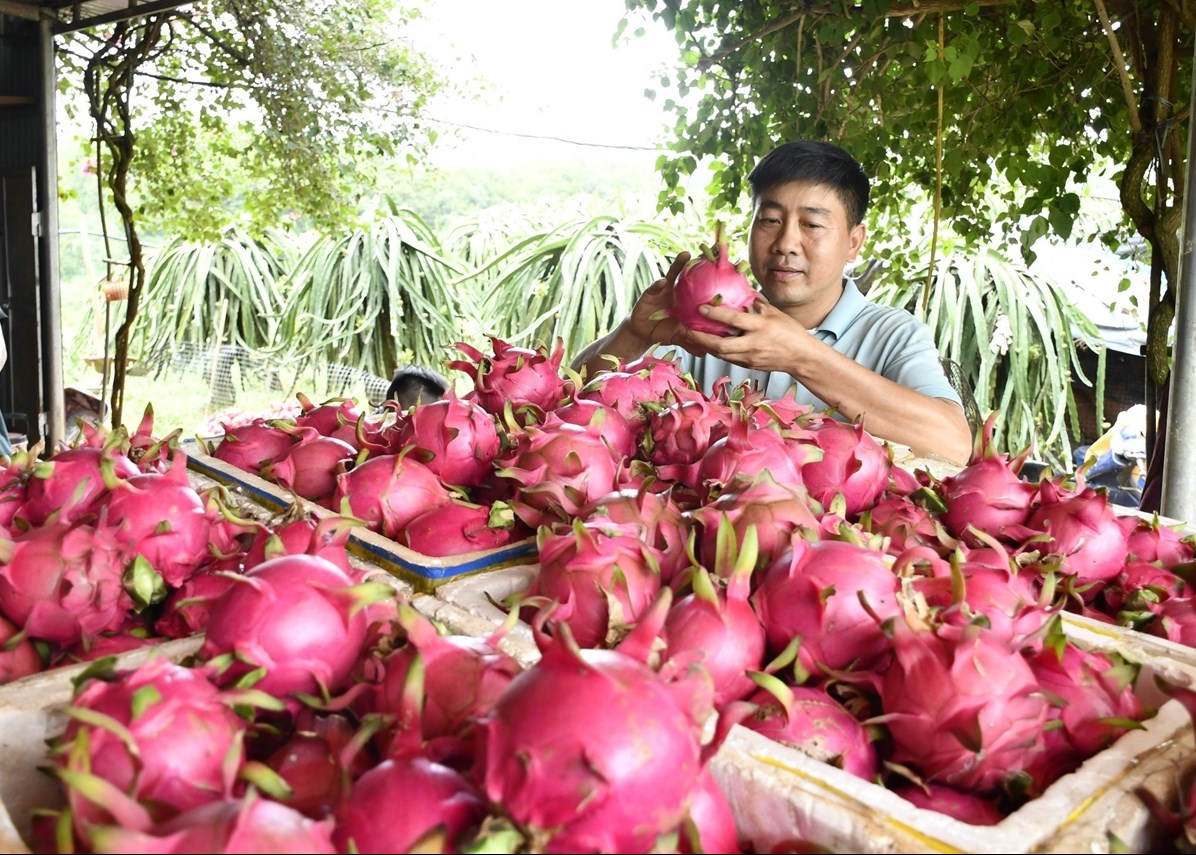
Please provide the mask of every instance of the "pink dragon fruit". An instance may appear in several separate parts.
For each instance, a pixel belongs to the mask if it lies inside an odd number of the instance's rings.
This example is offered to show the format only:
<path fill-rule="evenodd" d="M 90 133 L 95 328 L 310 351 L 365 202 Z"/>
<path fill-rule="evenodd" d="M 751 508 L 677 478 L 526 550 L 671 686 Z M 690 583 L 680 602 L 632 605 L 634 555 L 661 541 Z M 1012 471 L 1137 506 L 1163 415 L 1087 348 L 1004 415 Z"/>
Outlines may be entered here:
<path fill-rule="evenodd" d="M 692 526 L 669 490 L 655 492 L 642 485 L 617 490 L 595 499 L 578 513 L 578 519 L 588 521 L 594 518 L 601 518 L 617 524 L 634 524 L 642 529 L 644 542 L 655 548 L 659 556 L 662 583 L 668 585 L 690 563 L 686 550 Z"/>
<path fill-rule="evenodd" d="M 452 492 L 427 466 L 403 452 L 395 454 L 371 457 L 351 467 L 341 467 L 336 476 L 336 485 L 329 504 L 344 516 L 361 520 L 367 528 L 394 539 L 411 521 L 428 509 L 448 503 Z"/>
<path fill-rule="evenodd" d="M 53 515 L 64 523 L 79 521 L 95 511 L 96 506 L 115 480 L 139 474 L 141 470 L 129 458 L 121 446 L 120 434 L 112 433 L 102 446 L 84 444 L 69 448 L 35 464 L 25 487 L 25 500 L 13 514 L 33 527 L 41 526 Z"/>
<path fill-rule="evenodd" d="M 884 492 L 888 483 L 889 472 L 893 465 L 891 449 L 878 441 L 863 429 L 863 423 L 847 424 L 828 417 L 809 422 L 810 428 L 807 435 L 822 451 L 822 456 L 802 466 L 802 481 L 811 497 L 827 508 L 838 493 L 843 495 L 845 503 L 844 516 L 854 516 L 872 507 Z"/>
<path fill-rule="evenodd" d="M 682 825 L 705 764 L 722 743 L 718 737 L 703 746 L 702 730 L 712 710 L 710 676 L 700 667 L 673 681 L 648 666 L 644 660 L 618 649 L 580 649 L 566 626 L 560 626 L 549 636 L 538 619 L 533 625 L 541 658 L 515 678 L 478 723 L 478 749 L 474 775 L 490 802 L 547 852 L 644 852 L 652 850 L 660 837 L 676 832 Z"/>
<path fill-rule="evenodd" d="M 0 548 L 7 559 L 0 567 L 0 613 L 25 631 L 30 637 L 66 647 L 119 627 L 134 603 L 122 584 L 124 567 L 122 550 L 110 532 L 82 523 L 55 522 L 31 530 L 10 541 L 0 540 Z"/>
<path fill-rule="evenodd" d="M 574 639 L 583 647 L 608 646 L 624 634 L 628 626 L 633 625 L 652 602 L 662 585 L 655 551 L 645 543 L 638 527 L 595 520 L 540 527 L 537 539 L 541 569 L 525 593 L 528 598 L 542 598 L 560 604 L 554 611 L 554 620 L 568 624 Z"/>
<path fill-rule="evenodd" d="M 1063 575 L 1074 577 L 1074 584 L 1084 589 L 1084 599 L 1090 603 L 1104 584 L 1117 577 L 1125 565 L 1128 547 L 1128 536 L 1108 500 L 1106 491 L 1079 485 L 1072 491 L 1052 480 L 1043 480 L 1039 486 L 1040 495 L 1038 507 L 1030 514 L 1025 526 L 1025 539 L 1034 538 L 1032 543 L 1026 543 L 1022 548 L 1036 550 L 1041 554 L 1062 556 L 1060 571 Z"/>
<path fill-rule="evenodd" d="M 214 457 L 247 472 L 260 476 L 263 469 L 284 457 L 296 440 L 296 435 L 278 425 L 263 418 L 256 418 L 240 426 L 224 425 L 224 435 L 209 453 Z"/>
<path fill-rule="evenodd" d="M 458 770 L 417 754 L 406 754 L 384 760 L 367 771 L 353 783 L 350 793 L 336 808 L 333 838 L 339 852 L 390 853 L 425 851 L 458 852 L 486 815 L 486 804 L 476 786 Z M 426 848 L 433 839 L 436 849 Z"/>
<path fill-rule="evenodd" d="M 681 374 L 678 364 L 675 360 L 648 355 L 628 363 L 623 363 L 613 369 L 596 372 L 576 393 L 576 399 L 595 400 L 618 411 L 633 424 L 641 423 L 647 419 L 646 405 L 656 404 L 662 406 L 689 400 L 705 400 L 705 396 L 688 375 Z"/>
<path fill-rule="evenodd" d="M 450 496 L 448 502 L 433 507 L 415 517 L 400 530 L 395 539 L 419 554 L 438 557 L 462 555 L 472 552 L 495 549 L 532 535 L 532 530 L 516 517 L 509 503 L 501 502 L 485 505 Z"/>
<path fill-rule="evenodd" d="M 1052 642 L 1027 659 L 1047 697 L 1058 710 L 1065 736 L 1081 758 L 1086 759 L 1102 751 L 1146 716 L 1146 708 L 1135 693 L 1135 683 L 1139 670 L 1137 666 L 1099 651 L 1085 650 L 1071 644 L 1060 630 Z"/>
<path fill-rule="evenodd" d="M 897 787 L 893 791 L 920 809 L 937 811 L 969 825 L 988 826 L 996 825 L 1006 817 L 994 797 L 978 795 L 943 784 L 930 782 Z"/>
<path fill-rule="evenodd" d="M 345 397 L 334 398 L 316 406 L 306 395 L 300 392 L 295 395 L 301 406 L 300 412 L 293 420 L 294 425 L 302 427 L 314 427 L 321 435 L 334 437 L 343 440 L 358 450 L 358 423 L 363 414 L 354 399 Z"/>
<path fill-rule="evenodd" d="M 212 559 L 208 544 L 213 522 L 203 498 L 190 483 L 186 466 L 186 455 L 180 451 L 176 453 L 169 468 L 165 472 L 150 471 L 117 481 L 100 502 L 101 512 L 100 525 L 110 528 L 129 556 L 142 555 L 170 588 L 178 587 L 202 565 Z"/>
<path fill-rule="evenodd" d="M 698 558 L 708 567 L 713 566 L 718 545 L 718 535 L 723 519 L 730 523 L 737 537 L 742 540 L 747 530 L 754 527 L 757 534 L 757 567 L 761 570 L 789 548 L 795 531 L 801 536 L 801 530 L 814 531 L 818 529 L 817 515 L 822 509 L 807 493 L 802 483 L 779 483 L 767 469 L 755 475 L 740 475 L 733 478 L 714 501 L 688 512 L 688 517 L 699 527 L 697 545 Z"/>
<path fill-rule="evenodd" d="M 367 626 L 365 606 L 370 602 L 394 596 L 394 589 L 377 582 L 354 584 L 355 580 L 329 560 L 312 555 L 286 555 L 268 560 L 235 578 L 236 584 L 211 604 L 205 639 L 199 655 L 218 673 L 222 685 L 231 684 L 255 669 L 262 669 L 262 677 L 253 687 L 286 700 L 291 708 L 297 708 L 293 693 L 326 694 L 342 690 L 363 650 Z"/>
<path fill-rule="evenodd" d="M 591 502 L 624 486 L 625 473 L 622 461 L 615 456 L 600 434 L 589 427 L 562 422 L 551 426 L 529 427 L 515 449 L 501 461 L 497 476 L 517 483 L 513 505 L 519 518 L 531 528 L 559 521 L 567 521 L 575 517 Z"/>
<path fill-rule="evenodd" d="M 450 392 L 445 398 L 414 408 L 401 416 L 397 423 L 399 448 L 410 447 L 409 455 L 424 464 L 448 486 L 476 487 L 493 472 L 493 464 L 502 447 L 502 441 L 494 416 L 478 404 L 458 397 Z"/>
<path fill-rule="evenodd" d="M 555 409 L 567 394 L 566 383 L 561 371 L 564 349 L 563 340 L 558 340 L 555 349 L 551 354 L 543 344 L 530 348 L 520 348 L 495 336 L 490 336 L 493 353 L 488 355 L 462 341 L 455 346 L 469 359 L 450 362 L 449 367 L 461 370 L 473 378 L 474 390 L 465 397 L 471 397 L 492 415 L 501 416 L 508 405 L 514 410 L 530 405 L 543 412 Z"/>
<path fill-rule="evenodd" d="M 941 479 L 939 489 L 944 508 L 940 519 L 950 534 L 973 545 L 980 545 L 968 528 L 973 527 L 1007 542 L 1019 541 L 1020 528 L 1028 520 L 1038 493 L 1038 487 L 1021 479 L 1019 474 L 1030 452 L 1028 448 L 1012 460 L 1005 454 L 998 452 L 993 439 L 996 417 L 994 412 L 986 422 L 977 438 L 976 449 L 969 464 L 954 474 Z"/>
<path fill-rule="evenodd" d="M 760 688 L 748 699 L 756 708 L 756 712 L 743 721 L 743 726 L 870 782 L 875 780 L 880 768 L 880 762 L 873 735 L 846 707 L 832 696 L 822 684 L 790 686 L 774 675 L 757 671 L 751 675 Z"/>
<path fill-rule="evenodd" d="M 239 555 L 216 561 L 198 570 L 179 586 L 169 592 L 163 604 L 161 612 L 153 626 L 155 633 L 162 638 L 174 639 L 188 637 L 206 628 L 211 603 L 237 582 L 231 575 L 243 572 Z"/>
<path fill-rule="evenodd" d="M 253 788 L 242 797 L 224 799 L 199 806 L 162 823 L 148 827 L 103 826 L 92 830 L 93 852 L 212 853 L 216 855 L 253 852 L 286 854 L 331 855 L 339 851 L 332 842 L 334 819 L 314 820 L 286 805 L 262 796 Z"/>
<path fill-rule="evenodd" d="M 642 424 L 628 419 L 616 408 L 595 399 L 583 398 L 574 398 L 546 415 L 544 425 L 550 428 L 555 422 L 567 422 L 589 428 L 593 432 L 597 432 L 607 443 L 614 455 L 620 458 L 633 458 L 637 453 Z"/>
<path fill-rule="evenodd" d="M 319 820 L 328 817 L 349 792 L 353 782 L 378 761 L 368 753 L 359 749 L 359 729 L 348 715 L 304 709 L 297 715 L 294 731 L 265 758 L 264 762 L 280 776 L 289 787 L 289 791 L 273 798 L 313 819 Z"/>
<path fill-rule="evenodd" d="M 982 795 L 995 794 L 1010 779 L 1023 772 L 1043 749 L 1042 735 L 1049 705 L 1027 660 L 1000 635 L 976 623 L 960 626 L 913 627 L 902 615 L 889 623 L 894 654 L 892 663 L 883 673 L 880 691 L 883 713 L 870 721 L 887 727 L 892 740 L 892 761 L 915 771 L 924 781 L 944 783 Z"/>
<path fill-rule="evenodd" d="M 338 515 L 328 515 L 317 518 L 302 506 L 297 504 L 289 507 L 282 517 L 272 524 L 258 523 L 251 541 L 243 553 L 243 570 L 247 570 L 271 558 L 289 554 L 305 554 L 316 555 L 331 561 L 347 573 L 353 572 L 349 559 L 348 548 L 352 530 L 360 522 L 354 518 Z"/>
<path fill-rule="evenodd" d="M 472 761 L 474 747 L 470 728 L 474 720 L 488 710 L 522 668 L 514 658 L 498 647 L 514 622 L 510 619 L 484 639 L 456 634 L 442 635 L 432 623 L 409 605 L 400 604 L 399 621 L 407 642 L 385 656 L 377 665 L 381 673 L 371 677 L 368 697 L 363 710 L 388 716 L 395 723 L 382 730 L 382 742 L 387 756 L 403 750 L 407 741 L 421 744 L 420 750 L 437 761 L 453 764 Z M 412 690 L 412 675 L 417 670 L 419 697 L 413 702 L 420 718 L 416 740 L 395 731 L 404 727 L 406 695 Z"/>
<path fill-rule="evenodd" d="M 692 485 L 698 483 L 697 472 L 703 457 L 712 444 L 726 435 L 732 416 L 730 408 L 713 400 L 693 400 L 674 403 L 663 408 L 648 407 L 649 414 L 642 441 L 645 458 L 655 466 L 660 478 Z"/>
<path fill-rule="evenodd" d="M 740 843 L 735 815 L 727 796 L 708 766 L 704 766 L 691 797 L 689 812 L 678 841 L 678 852 L 682 855 L 696 855 L 700 853 L 736 853 L 746 851 Z"/>
<path fill-rule="evenodd" d="M 663 655 L 667 659 L 686 657 L 699 662 L 709 671 L 715 687 L 715 706 L 721 709 L 730 702 L 746 698 L 755 689 L 748 673 L 763 668 L 766 644 L 765 631 L 750 602 L 752 574 L 756 566 L 756 528 L 749 529 L 738 548 L 732 543 L 735 536 L 728 523 L 724 523 L 723 548 L 712 566 L 717 575 L 713 579 L 704 566 L 691 575 L 692 592 L 676 601 L 669 610 L 663 633 L 666 644 Z"/>
<path fill-rule="evenodd" d="M 822 453 L 816 445 L 789 438 L 770 428 L 755 428 L 747 418 L 736 418 L 729 423 L 727 435 L 713 442 L 702 457 L 697 473 L 698 483 L 692 486 L 708 501 L 713 501 L 736 476 L 751 477 L 767 470 L 779 483 L 803 483 L 802 471 L 804 466 L 820 458 Z"/>
<path fill-rule="evenodd" d="M 45 666 L 37 649 L 29 638 L 21 633 L 13 623 L 0 615 L 0 685 L 40 672 Z"/>
<path fill-rule="evenodd" d="M 689 264 L 678 276 L 673 289 L 673 307 L 667 311 L 679 324 L 690 329 L 726 337 L 736 331 L 732 326 L 705 317 L 697 311 L 701 305 L 719 306 L 747 312 L 756 300 L 757 293 L 746 275 L 747 263 L 737 265 L 729 260 L 727 243 L 724 236 L 722 223 L 717 223 L 713 246 L 702 245 L 702 256 Z"/>
<path fill-rule="evenodd" d="M 280 459 L 263 467 L 261 471 L 262 477 L 278 484 L 302 498 L 317 502 L 326 499 L 332 495 L 337 485 L 337 468 L 339 464 L 353 461 L 358 451 L 345 440 L 321 434 L 313 427 L 294 427 L 296 439 L 290 449 Z"/>
<path fill-rule="evenodd" d="M 901 613 L 897 598 L 900 582 L 879 551 L 847 541 L 820 540 L 813 543 L 794 537 L 791 547 L 764 570 L 752 600 L 767 633 L 770 651 L 779 655 L 796 636 L 801 638 L 799 657 L 803 669 L 814 674 L 851 667 L 863 670 L 881 666 L 891 654 L 891 644 L 881 628 L 881 622 Z"/>
<path fill-rule="evenodd" d="M 248 723 L 233 711 L 236 695 L 225 695 L 199 670 L 178 665 L 161 656 L 152 657 L 137 668 L 117 672 L 109 679 L 92 679 L 82 684 L 67 710 L 69 720 L 65 731 L 56 740 L 53 755 L 73 813 L 76 829 L 85 841 L 90 826 L 121 819 L 121 804 L 110 797 L 113 791 L 137 802 L 153 821 L 164 821 L 193 808 L 230 797 L 244 758 L 243 739 Z M 98 778 L 110 786 L 101 788 L 95 782 Z M 97 798 L 96 793 L 109 792 L 109 798 Z"/>

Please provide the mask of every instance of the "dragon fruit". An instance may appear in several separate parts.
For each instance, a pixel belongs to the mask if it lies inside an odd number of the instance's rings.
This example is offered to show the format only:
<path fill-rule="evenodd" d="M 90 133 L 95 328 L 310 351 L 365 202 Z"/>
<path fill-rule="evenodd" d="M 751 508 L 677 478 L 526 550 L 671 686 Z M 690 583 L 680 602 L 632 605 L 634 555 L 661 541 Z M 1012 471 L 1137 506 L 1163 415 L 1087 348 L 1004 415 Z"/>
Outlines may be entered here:
<path fill-rule="evenodd" d="M 65 788 L 77 832 L 86 841 L 89 826 L 121 819 L 124 811 L 113 791 L 140 804 L 152 821 L 163 821 L 196 807 L 230 797 L 244 758 L 243 738 L 248 723 L 233 711 L 234 695 L 225 695 L 199 670 L 178 665 L 159 655 L 134 669 L 114 672 L 108 679 L 94 678 L 83 683 L 66 711 L 70 719 L 64 732 L 56 739 L 52 755 Z M 106 781 L 109 787 L 100 787 L 96 780 Z"/>
<path fill-rule="evenodd" d="M 1028 521 L 1039 489 L 1018 476 L 1031 449 L 1027 449 L 1013 459 L 997 450 L 993 438 L 996 416 L 994 412 L 985 423 L 977 439 L 975 451 L 969 464 L 957 472 L 941 479 L 939 490 L 944 509 L 940 518 L 950 534 L 974 545 L 980 545 L 968 529 L 973 527 L 1007 542 L 1015 542 L 1020 539 L 1020 528 Z"/>
<path fill-rule="evenodd" d="M 755 301 L 757 294 L 746 275 L 747 263 L 737 265 L 729 260 L 727 243 L 724 236 L 722 223 L 717 223 L 713 246 L 702 245 L 702 256 L 688 265 L 678 276 L 673 289 L 673 306 L 665 311 L 681 325 L 690 329 L 725 337 L 737 331 L 731 326 L 705 317 L 697 311 L 700 306 L 709 305 L 744 311 L 748 311 Z"/>
<path fill-rule="evenodd" d="M 702 458 L 712 444 L 726 435 L 732 415 L 729 407 L 713 400 L 680 401 L 663 408 L 650 407 L 642 442 L 645 458 L 655 466 L 660 478 L 692 485 L 697 483 L 697 472 Z"/>
<path fill-rule="evenodd" d="M 802 483 L 779 483 L 767 469 L 755 475 L 735 476 L 714 501 L 688 512 L 688 517 L 699 526 L 697 549 L 699 559 L 708 566 L 714 566 L 718 536 L 723 519 L 731 524 L 737 536 L 742 539 L 748 528 L 754 527 L 757 534 L 757 567 L 763 569 L 790 546 L 792 535 L 800 530 L 815 531 L 818 527 L 817 515 L 822 509 L 807 493 Z"/>
<path fill-rule="evenodd" d="M 429 509 L 447 503 L 451 495 L 449 488 L 426 466 L 403 451 L 396 454 L 371 457 L 351 467 L 342 466 L 336 474 L 336 484 L 329 504 L 343 515 L 361 520 L 369 530 L 394 538 L 415 518 Z"/>
<path fill-rule="evenodd" d="M 672 403 L 690 400 L 704 400 L 705 396 L 689 376 L 681 373 L 677 362 L 671 359 L 647 355 L 634 361 L 621 364 L 615 369 L 595 372 L 574 395 L 577 399 L 594 400 L 616 409 L 633 424 L 645 422 L 648 412 L 645 406 L 653 404 L 666 406 Z"/>
<path fill-rule="evenodd" d="M 560 371 L 565 347 L 560 338 L 551 354 L 545 345 L 538 345 L 534 348 L 520 348 L 495 336 L 490 336 L 493 352 L 489 356 L 462 341 L 455 346 L 469 359 L 450 362 L 448 366 L 460 370 L 473 377 L 474 389 L 464 397 L 473 399 L 492 415 L 500 416 L 508 405 L 516 411 L 529 405 L 545 412 L 556 408 L 567 394 L 566 383 Z"/>
<path fill-rule="evenodd" d="M 256 418 L 242 425 L 224 424 L 224 435 L 209 453 L 214 457 L 255 475 L 261 475 L 263 468 L 280 460 L 290 449 L 296 438 L 294 434 L 263 418 Z"/>
<path fill-rule="evenodd" d="M 832 696 L 823 685 L 789 686 L 774 675 L 756 671 L 752 676 L 759 688 L 748 700 L 756 706 L 756 712 L 743 721 L 743 726 L 870 782 L 875 780 L 880 768 L 880 761 L 873 735 L 846 707 Z"/>
<path fill-rule="evenodd" d="M 496 475 L 516 483 L 513 505 L 520 519 L 531 528 L 574 518 L 591 502 L 624 486 L 625 472 L 623 461 L 616 457 L 601 435 L 591 427 L 562 422 L 540 427 L 529 427 L 514 450 L 501 461 Z"/>
<path fill-rule="evenodd" d="M 991 826 L 1001 822 L 1005 817 L 995 798 L 974 794 L 948 785 L 930 782 L 893 788 L 893 791 L 917 807 L 923 809 L 937 811 L 970 825 Z"/>
<path fill-rule="evenodd" d="M 802 466 L 802 480 L 810 496 L 825 507 L 829 507 L 836 494 L 842 494 L 845 502 L 844 515 L 853 516 L 872 507 L 884 492 L 887 486 L 889 472 L 892 467 L 892 450 L 864 430 L 862 423 L 848 424 L 828 417 L 811 421 L 812 426 L 807 434 L 822 451 L 821 457 Z"/>
<path fill-rule="evenodd" d="M 543 629 L 546 612 L 532 624 L 541 658 L 514 678 L 492 707 L 478 722 L 478 751 L 474 775 L 487 797 L 532 840 L 537 851 L 572 852 L 647 852 L 682 825 L 705 764 L 722 742 L 718 737 L 703 745 L 702 729 L 712 711 L 710 676 L 700 666 L 673 680 L 653 669 L 644 660 L 621 649 L 579 649 L 567 626 L 558 626 L 550 636 Z"/>
<path fill-rule="evenodd" d="M 1083 598 L 1089 603 L 1104 585 L 1118 576 L 1125 566 L 1128 547 L 1128 536 L 1108 500 L 1107 492 L 1083 485 L 1070 490 L 1053 480 L 1043 480 L 1039 486 L 1039 503 L 1026 521 L 1025 530 L 1026 539 L 1035 538 L 1023 548 L 1034 549 L 1043 554 L 1061 556 L 1060 573 L 1074 578 L 1074 585 L 1084 589 Z"/>
<path fill-rule="evenodd" d="M 943 625 L 915 627 L 902 615 L 887 624 L 892 632 L 893 662 L 882 674 L 880 691 L 883 713 L 868 722 L 886 726 L 892 739 L 892 761 L 915 771 L 923 780 L 943 783 L 983 795 L 996 794 L 1004 784 L 1025 770 L 1043 749 L 1042 735 L 1049 707 L 1029 662 L 1000 635 L 975 622 L 962 627 Z"/>
<path fill-rule="evenodd" d="M 59 521 L 20 534 L 12 541 L 0 540 L 0 548 L 7 560 L 0 567 L 0 613 L 25 631 L 31 637 L 66 647 L 119 627 L 134 603 L 122 584 L 124 565 L 122 550 L 111 533 L 84 523 L 72 524 Z"/>
<path fill-rule="evenodd" d="M 595 499 L 578 513 L 578 519 L 586 521 L 596 517 L 606 519 L 617 524 L 633 524 L 641 528 L 645 542 L 655 548 L 659 556 L 662 583 L 668 585 L 690 563 L 686 548 L 692 526 L 669 490 L 653 492 L 644 485 L 620 489 Z"/>
<path fill-rule="evenodd" d="M 753 692 L 754 686 L 747 672 L 762 669 L 766 646 L 765 631 L 750 602 L 750 586 L 752 573 L 755 568 L 755 528 L 750 529 L 740 548 L 734 548 L 734 535 L 729 523 L 724 523 L 723 547 L 714 566 L 717 575 L 713 578 L 702 566 L 691 576 L 692 592 L 676 601 L 669 610 L 663 632 L 666 644 L 663 656 L 669 659 L 687 657 L 699 662 L 709 671 L 715 687 L 715 706 L 720 709 L 732 701 L 741 700 Z"/>
<path fill-rule="evenodd" d="M 237 583 L 211 604 L 205 639 L 199 655 L 218 673 L 223 686 L 261 668 L 261 678 L 253 687 L 287 700 L 291 709 L 297 708 L 292 694 L 342 691 L 364 647 L 367 627 L 366 604 L 394 596 L 394 589 L 377 582 L 359 583 L 327 559 L 307 554 L 282 556 L 268 560 L 234 578 Z"/>
<path fill-rule="evenodd" d="M 0 615 L 0 685 L 41 671 L 44 666 L 40 655 L 31 640 L 26 636 L 22 635 L 14 624 Z"/>
<path fill-rule="evenodd" d="M 391 853 L 425 851 L 457 852 L 486 815 L 486 804 L 475 785 L 460 771 L 417 754 L 407 754 L 385 760 L 367 771 L 353 783 L 350 794 L 336 807 L 334 839 L 340 852 L 373 853 Z M 436 850 L 417 845 L 426 838 L 436 841 Z"/>
<path fill-rule="evenodd" d="M 450 392 L 445 398 L 414 408 L 400 416 L 396 423 L 400 448 L 410 447 L 410 456 L 424 464 L 446 484 L 467 488 L 479 485 L 493 470 L 493 462 L 501 450 L 502 441 L 493 415 L 477 403 L 461 398 Z"/>
<path fill-rule="evenodd" d="M 33 527 L 44 525 L 52 515 L 64 522 L 80 521 L 94 510 L 115 479 L 132 477 L 141 471 L 123 450 L 121 433 L 114 432 L 97 445 L 84 444 L 69 448 L 35 464 L 26 483 L 24 500 L 13 514 Z"/>
<path fill-rule="evenodd" d="M 497 502 L 488 505 L 478 504 L 451 496 L 448 502 L 430 508 L 417 516 L 399 531 L 396 540 L 419 554 L 438 557 L 452 556 L 502 547 L 519 538 L 530 537 L 533 531 L 516 517 L 509 503 Z"/>
<path fill-rule="evenodd" d="M 575 642 L 584 647 L 608 646 L 634 624 L 651 603 L 662 585 L 656 553 L 643 541 L 639 527 L 596 519 L 541 527 L 537 538 L 540 560 L 540 570 L 525 594 L 534 601 L 540 597 L 559 604 L 554 613 L 554 620 L 568 624 Z"/>
<path fill-rule="evenodd" d="M 332 495 L 337 485 L 336 475 L 338 464 L 354 460 L 357 450 L 345 440 L 321 434 L 312 426 L 290 428 L 296 436 L 295 442 L 281 458 L 261 468 L 261 477 L 279 484 L 302 498 L 318 502 Z"/>
<path fill-rule="evenodd" d="M 801 637 L 800 662 L 805 671 L 817 674 L 851 666 L 864 670 L 882 665 L 891 654 L 891 646 L 879 622 L 901 613 L 897 597 L 900 583 L 879 551 L 847 541 L 822 540 L 811 542 L 794 537 L 791 546 L 763 571 L 752 600 L 767 633 L 770 650 L 774 655 L 783 651 L 794 637 Z"/>
<path fill-rule="evenodd" d="M 332 841 L 334 818 L 313 820 L 291 807 L 260 795 L 257 790 L 251 789 L 241 798 L 228 798 L 198 806 L 165 822 L 145 828 L 110 826 L 99 827 L 91 831 L 95 852 L 211 853 L 217 855 L 254 852 L 286 854 L 331 855 L 339 851 Z"/>
<path fill-rule="evenodd" d="M 170 588 L 177 587 L 212 557 L 208 547 L 213 520 L 202 497 L 191 485 L 187 474 L 185 453 L 178 452 L 165 472 L 149 471 L 116 481 L 100 502 L 101 512 L 100 525 L 111 529 L 116 539 L 130 556 L 142 555 Z"/>

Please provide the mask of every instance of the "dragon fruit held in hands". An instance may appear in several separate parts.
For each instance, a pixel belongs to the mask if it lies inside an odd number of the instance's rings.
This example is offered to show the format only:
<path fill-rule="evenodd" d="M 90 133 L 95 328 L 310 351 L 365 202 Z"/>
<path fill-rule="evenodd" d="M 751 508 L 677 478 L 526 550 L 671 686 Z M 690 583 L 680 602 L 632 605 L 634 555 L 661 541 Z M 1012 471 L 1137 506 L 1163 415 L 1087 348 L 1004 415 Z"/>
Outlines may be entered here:
<path fill-rule="evenodd" d="M 674 286 L 674 305 L 668 313 L 682 325 L 690 329 L 725 336 L 732 334 L 735 330 L 727 324 L 704 317 L 697 311 L 701 305 L 711 305 L 747 311 L 755 300 L 756 292 L 746 275 L 746 264 L 736 265 L 728 259 L 728 247 L 724 238 L 722 223 L 716 225 L 714 246 L 703 245 L 701 258 L 687 266 L 678 277 Z"/>

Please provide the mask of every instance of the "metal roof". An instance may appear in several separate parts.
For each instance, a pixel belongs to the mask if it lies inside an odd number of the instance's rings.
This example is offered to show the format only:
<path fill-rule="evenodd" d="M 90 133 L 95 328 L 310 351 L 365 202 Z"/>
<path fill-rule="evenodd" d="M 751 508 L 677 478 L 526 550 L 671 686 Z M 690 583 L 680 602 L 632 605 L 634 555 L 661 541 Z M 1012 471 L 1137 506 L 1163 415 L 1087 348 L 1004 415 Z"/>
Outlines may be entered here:
<path fill-rule="evenodd" d="M 188 4 L 192 0 L 87 0 L 83 3 L 72 0 L 0 0 L 0 13 L 35 21 L 49 16 L 55 23 L 51 26 L 54 33 L 63 33 L 167 10 Z"/>

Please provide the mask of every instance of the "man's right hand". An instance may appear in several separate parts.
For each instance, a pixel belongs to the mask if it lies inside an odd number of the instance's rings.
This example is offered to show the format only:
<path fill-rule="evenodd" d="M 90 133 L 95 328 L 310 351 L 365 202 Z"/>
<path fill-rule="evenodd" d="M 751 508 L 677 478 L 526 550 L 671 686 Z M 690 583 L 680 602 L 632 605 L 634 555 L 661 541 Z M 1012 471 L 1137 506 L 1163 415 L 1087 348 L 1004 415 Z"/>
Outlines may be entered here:
<path fill-rule="evenodd" d="M 683 251 L 677 255 L 664 278 L 656 280 L 638 298 L 628 318 L 627 332 L 645 343 L 645 351 L 655 345 L 675 343 L 675 335 L 679 325 L 667 312 L 673 307 L 673 288 L 677 278 L 689 262 L 690 254 Z"/>
<path fill-rule="evenodd" d="M 610 369 L 609 355 L 624 362 L 631 361 L 642 356 L 658 344 L 672 344 L 679 326 L 673 318 L 664 313 L 673 306 L 673 286 L 680 273 L 689 262 L 690 254 L 684 251 L 678 254 L 664 277 L 655 281 L 640 295 L 629 314 L 611 333 L 587 346 L 572 360 L 571 367 L 575 370 L 585 369 L 590 376 L 600 369 Z"/>

